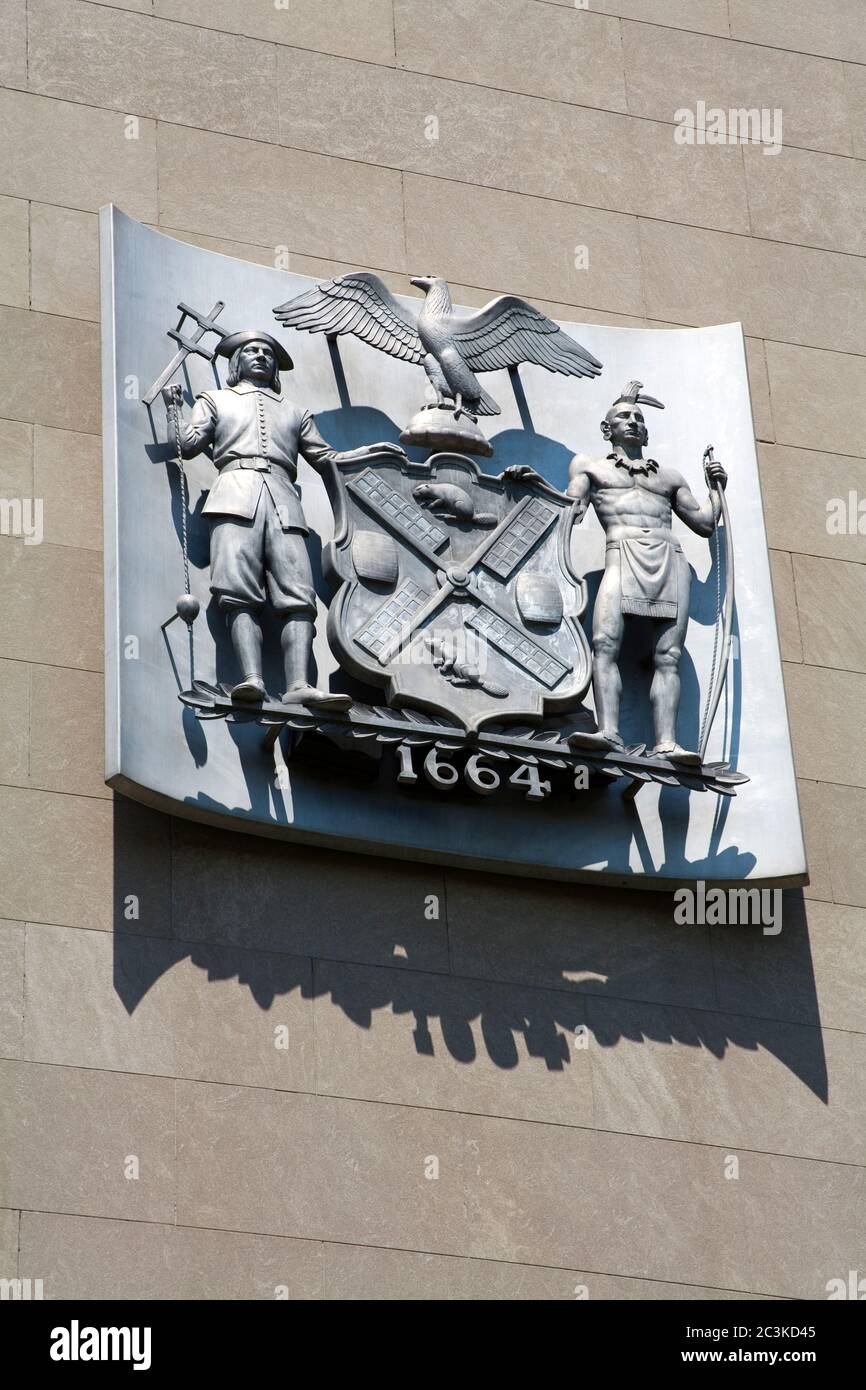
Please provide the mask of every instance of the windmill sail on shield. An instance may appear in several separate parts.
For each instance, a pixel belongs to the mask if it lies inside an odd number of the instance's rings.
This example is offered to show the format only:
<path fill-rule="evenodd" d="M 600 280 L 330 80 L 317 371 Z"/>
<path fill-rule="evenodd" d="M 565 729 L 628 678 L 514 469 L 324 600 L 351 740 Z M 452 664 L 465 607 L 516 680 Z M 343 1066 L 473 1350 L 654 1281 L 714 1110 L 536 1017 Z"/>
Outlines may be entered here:
<path fill-rule="evenodd" d="M 573 504 L 539 478 L 525 483 L 483 475 L 472 459 L 443 451 L 420 465 L 392 458 L 340 465 L 332 498 L 338 529 L 324 556 L 326 568 L 339 588 L 329 612 L 328 636 L 340 664 L 360 679 L 386 690 L 388 705 L 422 707 L 449 716 L 469 732 L 492 722 L 526 719 L 577 707 L 591 679 L 591 657 L 579 618 L 587 600 L 583 580 L 572 570 L 568 553 Z"/>

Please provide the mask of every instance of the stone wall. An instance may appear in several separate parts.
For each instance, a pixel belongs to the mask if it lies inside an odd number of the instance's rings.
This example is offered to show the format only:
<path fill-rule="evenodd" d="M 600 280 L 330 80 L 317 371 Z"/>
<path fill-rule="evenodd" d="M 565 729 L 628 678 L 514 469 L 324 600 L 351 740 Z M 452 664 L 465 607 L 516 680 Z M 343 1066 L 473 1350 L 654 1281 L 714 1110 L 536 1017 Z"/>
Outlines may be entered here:
<path fill-rule="evenodd" d="M 0 496 L 44 499 L 44 544 L 0 535 L 0 1066 L 9 1118 L 0 1186 L 0 1276 L 43 1278 L 46 1297 L 549 1298 L 657 1298 L 825 1295 L 826 1281 L 863 1267 L 866 1173 L 866 739 L 866 540 L 827 534 L 827 500 L 866 492 L 866 435 L 858 423 L 866 384 L 866 34 L 857 0 L 609 0 L 586 11 L 562 0 L 292 0 L 287 10 L 268 0 L 0 0 L 0 331 Z M 467 304 L 517 291 L 561 318 L 632 325 L 744 323 L 812 887 L 786 897 L 783 931 L 674 926 L 670 898 L 541 884 L 300 850 L 167 819 L 112 796 L 103 785 L 97 207 L 107 201 L 175 236 L 267 264 L 286 245 L 293 269 L 317 276 L 364 265 L 406 290 L 408 274 L 436 269 Z M 706 104 L 783 109 L 785 149 L 677 145 L 673 112 Z M 139 920 L 124 918 L 127 895 L 140 899 Z"/>

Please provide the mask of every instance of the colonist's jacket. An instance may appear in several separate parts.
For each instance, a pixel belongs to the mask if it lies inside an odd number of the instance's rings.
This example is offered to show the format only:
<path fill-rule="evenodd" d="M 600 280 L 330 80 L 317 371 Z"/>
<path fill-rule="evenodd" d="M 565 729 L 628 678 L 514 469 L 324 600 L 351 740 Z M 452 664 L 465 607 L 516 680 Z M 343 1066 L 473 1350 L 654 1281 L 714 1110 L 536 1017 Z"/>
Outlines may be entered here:
<path fill-rule="evenodd" d="M 188 421 L 180 424 L 182 455 L 192 457 L 210 445 L 219 476 L 203 509 L 204 515 L 232 516 L 249 520 L 254 517 L 263 488 L 267 487 L 285 529 L 308 531 L 296 482 L 299 453 L 315 467 L 335 457 L 336 451 L 321 437 L 312 416 L 272 389 L 244 380 L 232 387 L 206 391 L 198 396 Z"/>

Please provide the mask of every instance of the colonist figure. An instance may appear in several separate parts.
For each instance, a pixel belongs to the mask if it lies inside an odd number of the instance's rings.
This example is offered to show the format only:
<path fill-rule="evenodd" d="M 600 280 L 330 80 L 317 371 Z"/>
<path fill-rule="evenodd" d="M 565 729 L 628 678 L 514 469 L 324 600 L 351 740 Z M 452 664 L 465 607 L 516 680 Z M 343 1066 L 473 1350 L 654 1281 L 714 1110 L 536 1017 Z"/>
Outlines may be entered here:
<path fill-rule="evenodd" d="M 386 442 L 339 454 L 320 435 L 312 415 L 289 400 L 282 392 L 280 371 L 290 371 L 294 364 L 282 344 L 265 332 L 247 330 L 224 337 L 215 351 L 230 360 L 225 389 L 204 390 L 197 398 L 188 422 L 180 419 L 181 387 L 172 385 L 163 391 L 171 428 L 176 420 L 182 456 L 189 459 L 210 447 L 218 476 L 202 511 L 210 525 L 211 589 L 226 616 L 241 680 L 232 688 L 233 699 L 254 703 L 267 697 L 263 679 L 261 614 L 268 601 L 282 620 L 281 644 L 285 673 L 284 703 L 349 707 L 350 697 L 318 690 L 309 682 L 316 607 L 312 572 L 305 539 L 309 532 L 296 483 L 299 453 L 320 473 L 335 462 L 391 453 L 404 457 L 401 446 Z"/>

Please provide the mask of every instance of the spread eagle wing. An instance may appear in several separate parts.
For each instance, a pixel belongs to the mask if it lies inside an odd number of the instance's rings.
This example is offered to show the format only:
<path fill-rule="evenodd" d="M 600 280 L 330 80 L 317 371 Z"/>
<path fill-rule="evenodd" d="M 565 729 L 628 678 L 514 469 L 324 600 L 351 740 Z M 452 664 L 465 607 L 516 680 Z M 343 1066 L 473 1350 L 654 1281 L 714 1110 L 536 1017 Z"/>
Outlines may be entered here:
<path fill-rule="evenodd" d="M 323 332 L 330 336 L 350 333 L 379 349 L 405 361 L 421 364 L 425 355 L 418 334 L 416 321 L 376 275 L 368 272 L 355 272 L 320 283 L 311 290 L 273 309 L 275 316 L 284 325 L 308 332 Z"/>
<path fill-rule="evenodd" d="M 475 372 L 518 366 L 523 362 L 535 363 L 552 372 L 572 376 L 599 376 L 602 364 L 541 311 L 516 296 L 505 295 L 496 298 L 468 319 L 452 321 L 453 338 L 466 364 Z"/>

